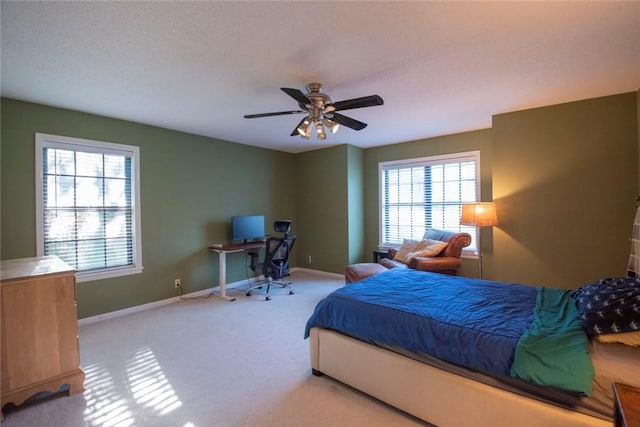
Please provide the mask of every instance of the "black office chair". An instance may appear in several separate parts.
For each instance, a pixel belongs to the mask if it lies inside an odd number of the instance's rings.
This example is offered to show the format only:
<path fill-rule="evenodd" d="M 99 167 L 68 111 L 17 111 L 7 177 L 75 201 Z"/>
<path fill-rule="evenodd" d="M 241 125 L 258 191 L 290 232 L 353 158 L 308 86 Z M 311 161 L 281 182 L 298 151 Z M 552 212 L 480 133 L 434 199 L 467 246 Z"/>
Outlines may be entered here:
<path fill-rule="evenodd" d="M 294 291 L 290 288 L 291 283 L 283 280 L 289 273 L 289 256 L 296 239 L 295 235 L 289 237 L 289 233 L 292 221 L 288 220 L 274 221 L 274 228 L 276 232 L 283 233 L 283 237 L 276 237 L 272 236 L 268 237 L 265 243 L 265 256 L 262 263 L 257 263 L 259 256 L 257 252 L 249 252 L 248 254 L 251 258 L 249 267 L 255 272 L 260 273 L 264 276 L 264 280 L 252 284 L 246 291 L 246 296 L 251 296 L 252 291 L 257 288 L 262 288 L 266 283 L 266 301 L 271 299 L 269 293 L 271 285 L 277 285 L 289 289 L 289 294 L 294 294 Z"/>

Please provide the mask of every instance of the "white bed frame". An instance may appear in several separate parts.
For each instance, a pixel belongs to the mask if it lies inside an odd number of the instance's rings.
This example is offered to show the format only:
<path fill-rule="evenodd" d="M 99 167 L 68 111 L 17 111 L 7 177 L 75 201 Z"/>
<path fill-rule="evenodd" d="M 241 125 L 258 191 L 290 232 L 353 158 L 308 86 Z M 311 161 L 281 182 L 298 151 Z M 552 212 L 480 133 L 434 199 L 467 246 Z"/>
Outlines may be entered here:
<path fill-rule="evenodd" d="M 442 427 L 468 425 L 483 427 L 508 426 L 526 427 L 531 426 L 568 427 L 587 426 L 610 427 L 612 422 L 562 408 L 512 393 L 450 373 L 376 346 L 354 339 L 331 330 L 316 327 L 310 330 L 310 351 L 312 371 L 316 375 L 325 374 L 427 422 Z"/>

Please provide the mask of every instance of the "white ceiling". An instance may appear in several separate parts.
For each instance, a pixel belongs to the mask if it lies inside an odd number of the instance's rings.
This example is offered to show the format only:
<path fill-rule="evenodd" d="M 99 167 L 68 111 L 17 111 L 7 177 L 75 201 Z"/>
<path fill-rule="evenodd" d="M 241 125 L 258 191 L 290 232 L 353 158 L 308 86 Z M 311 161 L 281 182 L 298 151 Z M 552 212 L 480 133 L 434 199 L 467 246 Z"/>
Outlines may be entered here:
<path fill-rule="evenodd" d="M 370 147 L 490 127 L 493 114 L 637 90 L 640 86 L 640 2 L 255 2 L 15 2 L 1 1 L 1 96 L 98 114 L 251 145 L 296 153 L 342 143 Z M 384 100 L 383 106 L 344 111 L 347 115 L 370 125 L 360 132 L 343 127 L 324 142 L 288 136 L 303 116 L 291 115 L 246 120 L 244 114 L 298 109 L 296 102 L 278 89 L 283 86 L 304 90 L 305 83 L 321 82 L 334 102 L 378 93 Z"/>

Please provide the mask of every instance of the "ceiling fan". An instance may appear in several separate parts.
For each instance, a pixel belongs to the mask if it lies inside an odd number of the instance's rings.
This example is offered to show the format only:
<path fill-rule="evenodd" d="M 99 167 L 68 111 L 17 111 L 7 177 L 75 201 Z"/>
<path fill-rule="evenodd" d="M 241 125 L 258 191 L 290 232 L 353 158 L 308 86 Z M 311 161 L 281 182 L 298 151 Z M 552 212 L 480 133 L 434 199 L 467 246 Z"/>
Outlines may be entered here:
<path fill-rule="evenodd" d="M 323 85 L 319 83 L 310 83 L 305 86 L 306 94 L 297 89 L 289 88 L 280 89 L 298 102 L 300 110 L 296 110 L 246 115 L 243 117 L 249 119 L 273 116 L 295 114 L 307 114 L 294 129 L 290 136 L 300 135 L 303 139 L 309 139 L 313 129 L 315 129 L 317 138 L 322 140 L 326 139 L 325 126 L 331 133 L 335 133 L 341 125 L 359 131 L 365 128 L 367 124 L 336 112 L 338 111 L 382 105 L 384 100 L 378 95 L 373 95 L 335 102 L 327 95 L 322 93 Z"/>

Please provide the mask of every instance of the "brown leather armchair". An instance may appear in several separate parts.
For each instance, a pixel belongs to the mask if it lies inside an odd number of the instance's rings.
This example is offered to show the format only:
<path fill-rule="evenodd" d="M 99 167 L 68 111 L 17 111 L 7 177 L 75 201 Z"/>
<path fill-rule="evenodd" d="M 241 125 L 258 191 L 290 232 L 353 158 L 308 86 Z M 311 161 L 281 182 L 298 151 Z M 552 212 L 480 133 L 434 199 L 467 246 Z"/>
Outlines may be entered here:
<path fill-rule="evenodd" d="M 409 264 L 393 259 L 397 251 L 396 249 L 389 249 L 389 257 L 381 259 L 379 263 L 388 268 L 411 268 L 419 270 L 433 272 L 450 275 L 457 275 L 457 271 L 461 264 L 460 258 L 462 249 L 471 243 L 471 235 L 467 233 L 462 233 L 433 229 L 425 232 L 424 239 L 438 240 L 448 242 L 447 246 L 441 253 L 434 257 L 416 257 L 412 259 Z"/>

